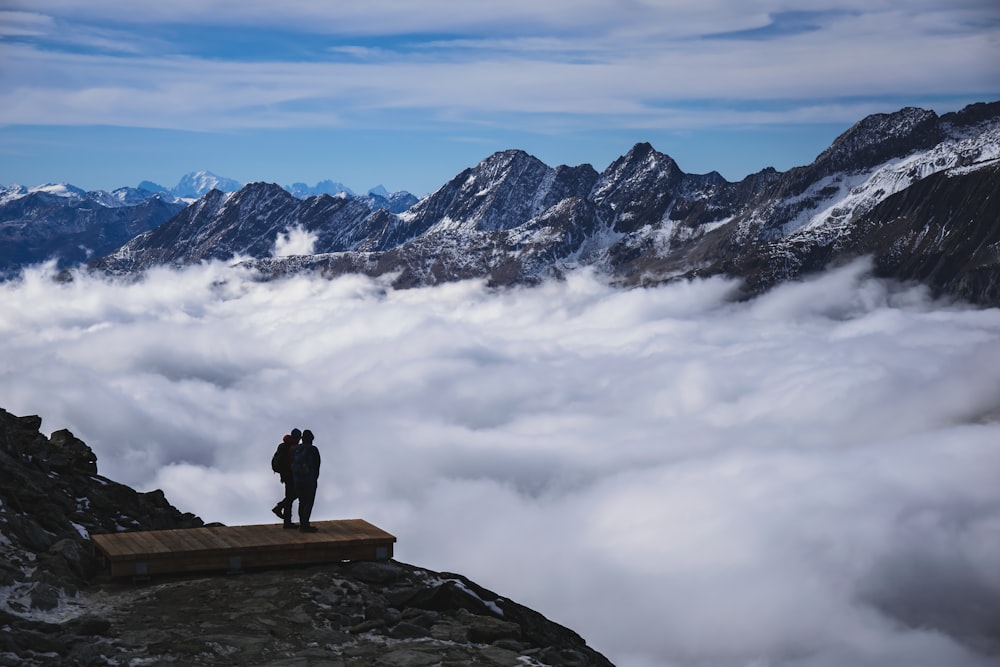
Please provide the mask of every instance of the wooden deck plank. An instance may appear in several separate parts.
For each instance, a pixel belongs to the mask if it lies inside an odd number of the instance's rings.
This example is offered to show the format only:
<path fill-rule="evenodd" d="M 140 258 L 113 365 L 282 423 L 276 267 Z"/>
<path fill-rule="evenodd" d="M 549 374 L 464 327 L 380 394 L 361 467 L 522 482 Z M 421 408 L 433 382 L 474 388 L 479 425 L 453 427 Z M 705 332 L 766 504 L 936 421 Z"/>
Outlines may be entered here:
<path fill-rule="evenodd" d="M 294 543 L 300 533 L 297 529 L 284 529 L 282 524 L 273 524 L 273 526 L 268 526 L 269 530 L 253 530 L 249 529 L 241 535 L 246 539 L 252 540 L 262 546 L 279 547 L 289 543 Z"/>
<path fill-rule="evenodd" d="M 319 532 L 309 533 L 284 529 L 281 524 L 268 524 L 237 526 L 207 526 L 199 528 L 92 535 L 94 545 L 110 563 L 113 576 L 132 576 L 139 572 L 148 574 L 283 565 L 328 562 L 344 560 L 377 560 L 391 557 L 396 537 L 360 518 L 331 521 L 314 522 Z"/>
<path fill-rule="evenodd" d="M 215 548 L 215 543 L 209 539 L 209 535 L 201 531 L 175 530 L 169 531 L 169 539 L 182 546 L 185 551 L 193 551 L 206 550 Z"/>
<path fill-rule="evenodd" d="M 140 548 L 143 552 L 150 554 L 161 554 L 170 553 L 173 549 L 172 544 L 164 533 L 151 531 L 133 533 L 136 539 L 136 546 Z"/>
<path fill-rule="evenodd" d="M 214 548 L 227 549 L 246 547 L 246 540 L 239 539 L 238 533 L 240 526 L 233 527 L 213 526 L 208 528 Z"/>

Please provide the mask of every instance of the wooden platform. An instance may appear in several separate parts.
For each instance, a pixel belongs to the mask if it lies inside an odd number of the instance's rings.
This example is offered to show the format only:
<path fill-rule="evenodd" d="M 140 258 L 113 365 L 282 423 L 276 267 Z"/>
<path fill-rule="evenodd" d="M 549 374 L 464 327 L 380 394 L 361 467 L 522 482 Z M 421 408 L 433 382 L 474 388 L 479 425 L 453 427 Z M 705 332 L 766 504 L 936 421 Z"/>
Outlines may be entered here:
<path fill-rule="evenodd" d="M 313 522 L 319 532 L 311 533 L 283 529 L 281 523 L 243 526 L 219 526 L 169 530 L 127 532 L 111 534 L 93 534 L 91 538 L 96 548 L 109 564 L 112 576 L 146 577 L 154 574 L 224 570 L 234 572 L 253 567 L 334 562 L 345 560 L 388 560 L 393 554 L 394 536 L 361 519 Z"/>

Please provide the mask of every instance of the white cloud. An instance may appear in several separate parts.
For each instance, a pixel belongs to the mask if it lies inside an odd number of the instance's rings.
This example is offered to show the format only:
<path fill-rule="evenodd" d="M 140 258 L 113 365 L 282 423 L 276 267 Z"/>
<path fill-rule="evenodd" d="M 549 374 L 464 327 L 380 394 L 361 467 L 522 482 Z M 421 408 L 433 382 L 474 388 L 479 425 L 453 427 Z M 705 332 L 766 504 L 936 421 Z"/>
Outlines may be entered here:
<path fill-rule="evenodd" d="M 316 234 L 303 229 L 300 225 L 278 234 L 271 256 L 278 257 L 297 255 L 312 255 L 317 238 Z"/>
<path fill-rule="evenodd" d="M 95 449 L 101 473 L 142 489 L 163 488 L 175 506 L 228 524 L 266 522 L 282 489 L 267 464 L 275 443 L 294 426 L 313 429 L 324 458 L 316 518 L 363 517 L 397 535 L 400 560 L 464 574 L 575 629 L 619 665 L 989 665 L 999 649 L 994 622 L 1000 603 L 1000 488 L 995 482 L 1000 463 L 1000 312 L 933 302 L 920 290 L 871 280 L 859 264 L 742 304 L 727 301 L 732 284 L 714 279 L 652 289 L 614 290 L 586 272 L 532 289 L 493 291 L 473 282 L 398 292 L 359 276 L 327 281 L 298 277 L 266 284 L 217 263 L 176 273 L 158 269 L 140 284 L 126 285 L 79 276 L 71 283 L 53 283 L 40 270 L 0 287 L 0 401 L 14 414 L 41 414 L 48 429 L 68 427 Z"/>

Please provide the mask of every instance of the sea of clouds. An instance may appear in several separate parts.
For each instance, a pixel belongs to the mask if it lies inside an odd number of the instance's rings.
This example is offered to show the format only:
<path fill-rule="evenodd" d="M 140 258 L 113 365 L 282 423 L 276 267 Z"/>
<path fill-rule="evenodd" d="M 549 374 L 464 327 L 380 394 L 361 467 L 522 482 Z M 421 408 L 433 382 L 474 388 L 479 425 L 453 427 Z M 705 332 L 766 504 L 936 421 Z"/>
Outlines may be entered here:
<path fill-rule="evenodd" d="M 0 287 L 0 406 L 17 415 L 40 414 L 45 432 L 68 428 L 95 449 L 101 474 L 141 490 L 162 489 L 177 508 L 228 524 L 269 522 L 282 489 L 268 462 L 276 443 L 293 427 L 313 429 L 324 460 L 314 519 L 364 518 L 396 535 L 398 560 L 462 574 L 577 631 L 618 665 L 995 666 L 1000 644 L 1000 311 L 930 300 L 923 290 L 872 279 L 861 262 L 743 303 L 731 300 L 735 284 L 717 278 L 649 289 L 618 289 L 586 271 L 535 288 L 491 290 L 478 281 L 399 291 L 367 278 L 255 280 L 252 274 L 220 264 L 151 272 L 142 282 L 117 282 L 76 274 L 72 282 L 55 282 L 45 267 Z"/>

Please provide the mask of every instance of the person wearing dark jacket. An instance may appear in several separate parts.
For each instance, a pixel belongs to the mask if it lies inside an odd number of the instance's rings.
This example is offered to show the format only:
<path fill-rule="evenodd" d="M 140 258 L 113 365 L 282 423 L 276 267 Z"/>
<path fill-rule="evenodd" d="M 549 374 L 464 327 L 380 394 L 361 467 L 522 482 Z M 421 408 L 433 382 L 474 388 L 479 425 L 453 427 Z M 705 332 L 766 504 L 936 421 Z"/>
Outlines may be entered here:
<path fill-rule="evenodd" d="M 314 437 L 312 432 L 307 429 L 302 432 L 302 441 L 294 450 L 292 461 L 292 469 L 295 485 L 295 489 L 299 502 L 299 530 L 303 532 L 315 532 L 319 529 L 309 524 L 316 494 L 321 460 L 319 452 L 313 443 Z"/>
<path fill-rule="evenodd" d="M 283 499 L 278 502 L 271 511 L 283 520 L 283 527 L 287 529 L 293 529 L 299 526 L 292 522 L 292 506 L 297 497 L 292 467 L 294 451 L 299 445 L 301 433 L 297 428 L 292 430 L 290 434 L 284 436 L 282 442 L 279 446 L 279 462 L 278 471 L 285 491 Z"/>

